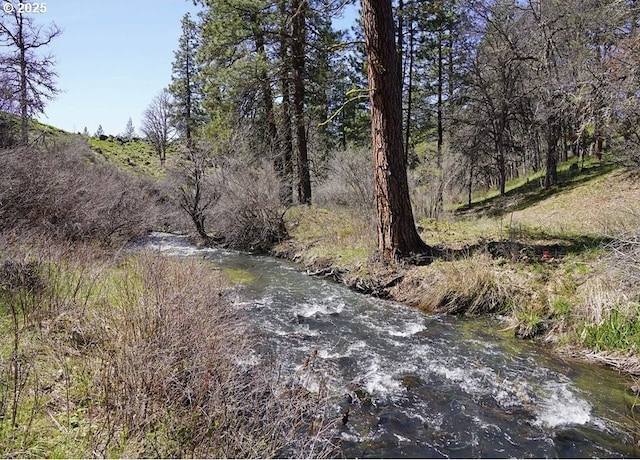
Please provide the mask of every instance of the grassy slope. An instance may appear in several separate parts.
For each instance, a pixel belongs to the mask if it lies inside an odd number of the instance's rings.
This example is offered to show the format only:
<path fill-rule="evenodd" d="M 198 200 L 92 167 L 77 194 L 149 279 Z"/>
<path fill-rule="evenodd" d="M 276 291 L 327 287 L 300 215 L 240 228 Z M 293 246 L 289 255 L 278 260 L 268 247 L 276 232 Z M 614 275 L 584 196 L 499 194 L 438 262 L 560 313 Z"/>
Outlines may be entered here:
<path fill-rule="evenodd" d="M 640 341 L 639 301 L 640 293 L 619 288 L 619 281 L 606 263 L 607 251 L 601 246 L 618 233 L 636 228 L 640 219 L 640 184 L 632 177 L 608 164 L 591 164 L 580 172 L 565 167 L 560 176 L 561 184 L 549 190 L 542 190 L 535 178 L 511 184 L 505 197 L 490 195 L 476 200 L 471 207 L 464 206 L 440 220 L 420 222 L 419 228 L 424 241 L 448 251 L 451 260 L 439 260 L 428 266 L 382 266 L 371 261 L 375 250 L 375 236 L 372 223 L 363 223 L 362 215 L 346 210 L 328 210 L 315 207 L 295 207 L 284 216 L 292 239 L 276 248 L 276 252 L 304 263 L 316 272 L 333 275 L 351 286 L 379 295 L 393 298 L 429 312 L 478 314 L 491 313 L 504 320 L 497 328 L 525 338 L 537 338 L 565 351 L 606 362 L 634 374 L 640 374 L 637 345 Z"/>
<path fill-rule="evenodd" d="M 115 138 L 110 136 L 107 140 L 103 140 L 93 137 L 86 138 L 94 151 L 104 157 L 107 161 L 115 163 L 128 170 L 154 178 L 162 178 L 166 172 L 160 165 L 159 158 L 151 145 L 145 140 L 136 139 L 129 141 L 122 142 Z M 171 163 L 173 156 L 170 152 L 167 161 L 169 167 Z"/>

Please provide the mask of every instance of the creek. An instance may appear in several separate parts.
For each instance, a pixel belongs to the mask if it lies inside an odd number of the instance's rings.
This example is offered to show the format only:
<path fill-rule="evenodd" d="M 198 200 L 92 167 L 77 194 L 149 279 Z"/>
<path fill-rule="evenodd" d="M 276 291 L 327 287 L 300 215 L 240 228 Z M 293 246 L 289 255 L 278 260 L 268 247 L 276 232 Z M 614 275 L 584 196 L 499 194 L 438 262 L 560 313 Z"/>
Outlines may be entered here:
<path fill-rule="evenodd" d="M 622 458 L 640 456 L 638 429 L 631 419 L 634 398 L 626 392 L 627 378 L 608 369 L 562 359 L 531 343 L 502 334 L 496 320 L 427 315 L 399 304 L 362 295 L 332 281 L 307 275 L 298 265 L 270 257 L 218 249 L 199 249 L 189 244 L 185 238 L 174 235 L 154 233 L 145 246 L 174 256 L 205 257 L 217 269 L 225 270 L 245 279 L 232 293 L 233 300 L 262 335 L 270 353 L 278 357 L 286 372 L 296 375 L 305 361 L 312 358 L 312 365 L 336 398 L 335 417 L 340 417 L 346 400 L 349 405 L 348 423 L 338 422 L 338 438 L 346 457 L 438 458 L 443 457 L 607 457 Z M 319 388 L 320 380 L 305 378 L 304 384 L 311 390 Z"/>

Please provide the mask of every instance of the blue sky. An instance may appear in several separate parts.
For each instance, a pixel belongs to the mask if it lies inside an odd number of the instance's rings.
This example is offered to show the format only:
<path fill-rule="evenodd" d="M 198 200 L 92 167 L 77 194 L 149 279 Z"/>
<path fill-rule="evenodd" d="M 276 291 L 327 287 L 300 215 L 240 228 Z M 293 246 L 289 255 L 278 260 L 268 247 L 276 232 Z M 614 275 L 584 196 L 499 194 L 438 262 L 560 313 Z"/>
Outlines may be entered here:
<path fill-rule="evenodd" d="M 64 32 L 51 44 L 50 49 L 57 63 L 58 83 L 61 93 L 45 107 L 45 115 L 38 118 L 42 121 L 70 132 L 80 132 L 86 127 L 92 135 L 101 124 L 106 133 L 115 135 L 124 131 L 130 116 L 138 133 L 142 113 L 156 94 L 170 83 L 173 54 L 181 34 L 180 23 L 182 16 L 189 11 L 194 16 L 198 9 L 188 0 L 52 0 L 45 3 L 48 11 L 35 17 L 36 22 L 43 25 L 54 21 Z"/>
<path fill-rule="evenodd" d="M 191 12 L 194 19 L 199 9 L 190 0 L 51 0 L 46 2 L 47 12 L 34 17 L 38 24 L 44 25 L 53 22 L 64 31 L 49 47 L 56 60 L 57 80 L 61 93 L 47 104 L 44 115 L 37 117 L 43 122 L 71 132 L 82 132 L 85 126 L 92 135 L 101 124 L 105 133 L 116 135 L 123 132 L 130 116 L 138 134 L 143 111 L 160 91 L 170 83 L 172 62 L 181 32 L 180 22 L 186 12 Z M 335 24 L 339 27 L 347 27 L 353 17 L 355 7 L 348 7 L 344 18 Z"/>

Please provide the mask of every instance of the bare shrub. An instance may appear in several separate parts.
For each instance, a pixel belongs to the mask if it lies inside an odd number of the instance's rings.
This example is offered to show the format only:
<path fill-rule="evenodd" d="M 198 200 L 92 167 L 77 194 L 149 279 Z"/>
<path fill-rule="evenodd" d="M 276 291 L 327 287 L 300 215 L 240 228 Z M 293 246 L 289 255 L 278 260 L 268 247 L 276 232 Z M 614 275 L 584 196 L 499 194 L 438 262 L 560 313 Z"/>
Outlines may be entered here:
<path fill-rule="evenodd" d="M 281 203 L 281 195 L 282 183 L 272 164 L 266 161 L 257 161 L 250 156 L 238 151 L 232 156 L 222 154 L 214 155 L 212 148 L 204 146 L 184 150 L 181 168 L 173 179 L 179 206 L 191 219 L 198 234 L 206 244 L 221 243 L 236 249 L 265 250 L 280 242 L 287 235 L 283 219 L 284 209 Z"/>
<path fill-rule="evenodd" d="M 215 182 L 212 178 L 213 171 L 213 155 L 211 149 L 206 146 L 197 146 L 190 148 L 183 146 L 181 160 L 177 169 L 170 180 L 175 191 L 176 200 L 180 209 L 190 218 L 199 236 L 208 244 L 212 243 L 214 239 L 209 233 L 208 224 L 211 220 L 211 207 L 220 199 L 220 193 Z"/>
<path fill-rule="evenodd" d="M 280 198 L 281 182 L 272 165 L 265 161 L 256 166 L 234 159 L 228 159 L 216 169 L 215 179 L 220 196 L 212 210 L 212 225 L 217 235 L 221 235 L 228 246 L 241 249 L 266 250 L 284 239 L 287 234 L 283 218 L 284 211 Z"/>
<path fill-rule="evenodd" d="M 147 231 L 155 220 L 157 208 L 155 200 L 150 197 L 149 189 L 143 181 L 131 176 L 111 165 L 91 163 L 86 144 L 77 143 L 48 150 L 38 150 L 23 148 L 3 152 L 0 156 L 0 180 L 4 184 L 0 192 L 0 230 L 18 229 L 45 232 L 59 238 L 77 241 L 97 241 L 106 245 L 118 245 Z"/>
<path fill-rule="evenodd" d="M 69 345 L 74 342 L 86 321 L 87 304 L 95 285 L 99 265 L 91 250 L 76 248 L 48 239 L 22 239 L 23 235 L 0 233 L 0 340 L 9 346 L 0 348 L 0 457 L 22 457 L 37 451 L 41 452 L 49 437 L 60 430 L 65 430 L 59 423 L 51 430 L 44 421 L 54 420 L 52 413 L 66 414 L 66 431 L 71 429 L 72 393 L 71 369 L 74 358 L 79 352 Z M 63 369 L 61 378 L 57 372 Z"/>
<path fill-rule="evenodd" d="M 435 160 L 436 152 L 428 150 L 421 164 L 407 172 L 414 216 L 417 221 L 427 218 L 440 219 L 444 213 L 444 205 L 455 200 L 458 194 L 457 188 L 458 175 L 460 167 L 459 160 L 450 154 L 444 156 L 442 165 L 438 167 Z"/>
<path fill-rule="evenodd" d="M 103 369 L 99 383 L 102 393 L 104 430 L 96 446 L 103 456 L 114 450 L 129 456 L 246 458 L 324 456 L 328 445 L 318 438 L 323 423 L 320 419 L 322 399 L 288 383 L 273 363 L 262 359 L 253 348 L 254 342 L 237 313 L 221 296 L 221 282 L 208 267 L 195 260 L 177 262 L 148 254 L 129 261 L 126 273 L 134 274 L 117 283 L 118 295 L 123 301 L 112 313 L 106 326 L 111 335 L 103 357 Z"/>
<path fill-rule="evenodd" d="M 262 355 L 258 338 L 250 335 L 236 309 L 223 298 L 224 283 L 210 266 L 199 260 L 172 260 L 156 254 L 131 255 L 105 261 L 95 249 L 48 240 L 21 240 L 19 235 L 0 233 L 0 338 L 6 346 L 0 348 L 0 457 L 50 456 L 77 457 L 101 456 L 160 457 L 326 457 L 331 450 L 329 423 L 322 418 L 326 401 L 322 393 L 310 393 L 294 383 L 298 376 L 286 376 L 272 358 Z"/>
<path fill-rule="evenodd" d="M 325 180 L 319 183 L 315 191 L 316 203 L 323 205 L 350 206 L 365 211 L 372 211 L 375 207 L 372 166 L 370 153 L 369 149 L 350 147 L 346 150 L 334 153 L 333 157 L 328 162 Z"/>

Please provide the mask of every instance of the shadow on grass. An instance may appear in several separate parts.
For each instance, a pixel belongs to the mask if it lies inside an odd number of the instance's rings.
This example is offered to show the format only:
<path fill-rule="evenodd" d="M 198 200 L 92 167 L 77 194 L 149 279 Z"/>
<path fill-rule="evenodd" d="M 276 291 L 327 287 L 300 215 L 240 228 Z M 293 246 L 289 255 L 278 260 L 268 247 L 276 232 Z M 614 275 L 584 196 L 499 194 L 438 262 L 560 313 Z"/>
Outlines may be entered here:
<path fill-rule="evenodd" d="M 459 215 L 463 215 L 471 213 L 478 214 L 483 214 L 490 217 L 499 217 L 512 212 L 521 210 L 539 203 L 546 199 L 558 194 L 563 193 L 607 174 L 616 169 L 616 165 L 609 163 L 599 163 L 579 170 L 573 170 L 569 169 L 558 172 L 558 185 L 546 189 L 542 188 L 539 180 L 532 180 L 510 190 L 503 196 L 498 195 L 460 208 L 455 213 Z"/>
<path fill-rule="evenodd" d="M 427 252 L 418 255 L 414 254 L 405 260 L 410 264 L 417 265 L 427 265 L 438 259 L 448 261 L 465 259 L 477 254 L 487 254 L 494 259 L 501 259 L 511 262 L 531 263 L 552 262 L 563 258 L 568 255 L 581 253 L 592 250 L 596 250 L 613 241 L 611 238 L 595 235 L 577 235 L 555 234 L 537 230 L 519 229 L 517 232 L 505 239 L 484 239 L 477 243 L 468 245 L 462 248 L 452 248 L 443 244 L 431 246 Z"/>

